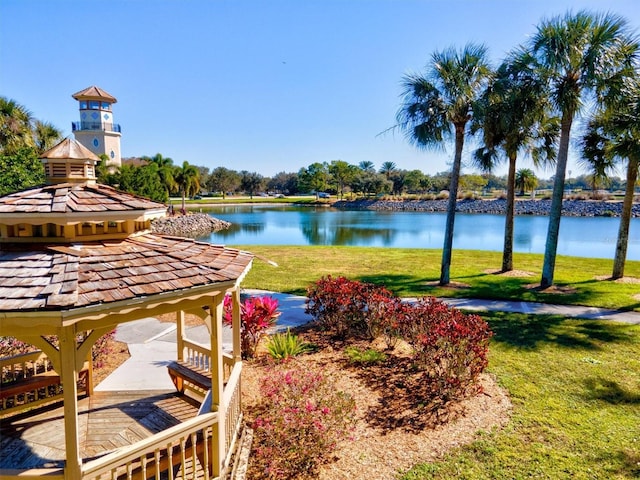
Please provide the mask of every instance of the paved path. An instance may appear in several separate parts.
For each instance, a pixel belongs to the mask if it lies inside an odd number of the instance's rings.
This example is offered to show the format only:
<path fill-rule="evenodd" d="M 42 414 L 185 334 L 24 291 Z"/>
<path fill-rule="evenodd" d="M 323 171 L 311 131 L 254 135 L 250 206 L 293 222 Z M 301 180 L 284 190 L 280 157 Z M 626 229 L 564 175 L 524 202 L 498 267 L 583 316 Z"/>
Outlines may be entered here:
<path fill-rule="evenodd" d="M 116 332 L 116 340 L 127 343 L 131 357 L 95 388 L 96 391 L 169 390 L 174 389 L 167 372 L 166 365 L 176 357 L 176 324 L 161 322 L 153 318 L 148 318 L 120 325 Z M 447 304 L 467 311 L 501 311 L 519 313 L 559 315 L 569 317 L 599 320 L 610 320 L 633 324 L 640 324 L 640 312 L 623 312 L 593 307 L 552 305 L 540 303 L 515 301 L 470 299 L 458 299 L 444 298 Z M 278 320 L 275 330 L 280 331 L 309 322 L 312 318 L 304 312 L 306 297 L 258 290 L 245 290 L 242 292 L 251 295 L 270 295 L 277 299 L 282 313 Z M 200 343 L 209 344 L 209 335 L 205 325 L 186 329 L 187 337 Z M 223 348 L 231 351 L 231 330 L 226 326 L 223 331 Z"/>

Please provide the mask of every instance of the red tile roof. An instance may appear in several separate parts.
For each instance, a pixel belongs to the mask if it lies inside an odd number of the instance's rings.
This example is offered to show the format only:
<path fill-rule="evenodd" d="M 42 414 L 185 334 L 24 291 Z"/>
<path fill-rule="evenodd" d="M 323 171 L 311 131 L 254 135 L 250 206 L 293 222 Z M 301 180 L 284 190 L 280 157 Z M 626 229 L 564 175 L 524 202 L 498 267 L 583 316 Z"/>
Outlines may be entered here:
<path fill-rule="evenodd" d="M 184 238 L 147 234 L 128 238 L 120 241 L 102 241 L 75 245 L 23 246 L 1 246 L 0 251 L 0 311 L 17 311 L 42 309 L 59 310 L 130 299 L 223 282 L 234 282 L 246 272 L 253 258 L 252 253 Z"/>
<path fill-rule="evenodd" d="M 4 214 L 37 213 L 62 213 L 85 212 L 132 211 L 167 208 L 164 204 L 152 201 L 142 197 L 118 191 L 111 187 L 99 184 L 79 184 L 63 183 L 65 184 L 50 185 L 29 189 L 0 197 L 0 217 Z"/>

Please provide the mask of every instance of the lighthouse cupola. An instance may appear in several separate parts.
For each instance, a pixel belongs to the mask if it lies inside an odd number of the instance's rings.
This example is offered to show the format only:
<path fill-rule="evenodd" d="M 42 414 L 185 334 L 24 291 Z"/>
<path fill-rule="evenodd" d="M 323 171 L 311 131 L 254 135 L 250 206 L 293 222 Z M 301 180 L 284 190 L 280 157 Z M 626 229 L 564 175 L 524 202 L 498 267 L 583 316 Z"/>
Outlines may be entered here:
<path fill-rule="evenodd" d="M 72 130 L 76 140 L 96 155 L 107 155 L 107 165 L 114 167 L 121 167 L 121 150 L 120 145 L 121 129 L 119 124 L 114 123 L 112 106 L 117 102 L 116 98 L 97 86 L 91 86 L 71 96 L 79 102 L 80 122 L 72 122 Z"/>

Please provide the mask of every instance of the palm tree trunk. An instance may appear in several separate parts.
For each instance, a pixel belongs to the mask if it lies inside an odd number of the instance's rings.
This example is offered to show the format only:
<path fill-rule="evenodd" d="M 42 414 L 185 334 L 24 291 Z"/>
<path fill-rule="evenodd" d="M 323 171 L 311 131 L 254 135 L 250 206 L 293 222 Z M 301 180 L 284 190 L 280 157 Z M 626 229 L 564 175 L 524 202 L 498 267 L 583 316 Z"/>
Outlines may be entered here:
<path fill-rule="evenodd" d="M 450 282 L 450 269 L 452 254 L 452 248 L 455 216 L 457 201 L 457 196 L 460 172 L 461 168 L 461 159 L 464 142 L 464 124 L 455 126 L 455 152 L 453 165 L 451 173 L 448 204 L 447 205 L 447 214 L 443 249 L 441 266 L 440 285 L 448 285 Z"/>
<path fill-rule="evenodd" d="M 516 161 L 515 155 L 509 155 L 509 163 L 507 187 L 507 200 L 505 220 L 505 227 L 503 253 L 502 266 L 502 272 L 507 272 L 513 270 L 513 241 L 514 227 L 515 205 L 515 183 Z"/>
<path fill-rule="evenodd" d="M 629 158 L 628 163 L 626 184 L 625 195 L 621 214 L 620 223 L 613 268 L 612 279 L 618 279 L 623 277 L 627 251 L 630 225 L 635 187 L 638 175 L 638 158 Z"/>
<path fill-rule="evenodd" d="M 555 178 L 549 217 L 548 231 L 546 241 L 542 275 L 541 280 L 541 288 L 547 288 L 551 286 L 553 282 L 561 216 L 562 212 L 562 206 L 569 144 L 572 121 L 572 115 L 564 112 L 561 123 L 561 130 Z"/>

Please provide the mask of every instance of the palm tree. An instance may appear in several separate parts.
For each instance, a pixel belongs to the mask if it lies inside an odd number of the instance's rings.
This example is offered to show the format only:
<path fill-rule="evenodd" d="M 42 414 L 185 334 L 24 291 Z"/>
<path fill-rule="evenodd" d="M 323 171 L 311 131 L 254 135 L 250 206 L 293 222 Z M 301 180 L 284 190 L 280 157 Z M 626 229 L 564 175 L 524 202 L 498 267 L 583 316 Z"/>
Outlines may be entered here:
<path fill-rule="evenodd" d="M 15 153 L 24 146 L 33 147 L 34 141 L 32 132 L 33 128 L 33 118 L 31 113 L 23 106 L 14 101 L 4 97 L 0 97 L 0 153 L 10 155 Z"/>
<path fill-rule="evenodd" d="M 624 83 L 623 87 L 615 102 L 608 105 L 595 116 L 589 123 L 588 129 L 583 139 L 582 151 L 586 158 L 591 161 L 597 174 L 602 175 L 608 170 L 613 170 L 615 160 L 627 163 L 625 193 L 621 215 L 613 266 L 612 279 L 623 278 L 625 265 L 633 203 L 640 162 L 640 81 L 634 78 Z"/>
<path fill-rule="evenodd" d="M 56 145 L 62 139 L 62 135 L 61 131 L 51 124 L 46 122 L 36 121 L 34 127 L 33 133 L 35 146 L 38 154 L 42 153 Z"/>
<path fill-rule="evenodd" d="M 165 189 L 168 196 L 177 189 L 178 186 L 174 177 L 176 167 L 175 167 L 171 158 L 162 156 L 162 154 L 158 153 L 152 157 L 141 157 L 145 160 L 150 163 L 156 164 L 158 168 L 157 172 Z"/>
<path fill-rule="evenodd" d="M 615 171 L 615 161 L 611 156 L 606 154 L 605 147 L 610 139 L 607 135 L 606 128 L 606 123 L 602 114 L 595 116 L 589 121 L 585 132 L 580 142 L 581 156 L 578 161 L 582 166 L 587 168 L 591 173 L 591 186 L 594 198 L 600 186 L 607 180 L 609 172 Z"/>
<path fill-rule="evenodd" d="M 379 173 L 384 174 L 387 180 L 389 180 L 392 173 L 394 173 L 397 169 L 397 167 L 395 163 L 390 161 L 385 161 L 382 165 L 379 171 Z"/>
<path fill-rule="evenodd" d="M 358 167 L 362 170 L 366 172 L 375 172 L 375 167 L 373 162 L 369 161 L 361 161 L 358 165 Z"/>
<path fill-rule="evenodd" d="M 541 288 L 552 286 L 554 273 L 569 145 L 571 130 L 574 118 L 580 111 L 587 94 L 595 93 L 601 98 L 607 93 L 608 81 L 616 78 L 629 67 L 633 60 L 633 55 L 629 48 L 630 43 L 626 37 L 626 23 L 621 17 L 610 14 L 597 15 L 582 11 L 575 14 L 569 13 L 562 17 L 556 17 L 542 22 L 538 27 L 530 42 L 530 50 L 543 77 L 547 79 L 551 92 L 552 102 L 561 116 L 561 129 L 550 212 L 541 283 Z"/>
<path fill-rule="evenodd" d="M 186 214 L 185 205 L 185 197 L 193 195 L 199 192 L 200 188 L 199 179 L 199 171 L 196 166 L 191 165 L 186 161 L 184 161 L 182 167 L 174 167 L 173 177 L 179 189 L 182 200 L 181 214 Z"/>
<path fill-rule="evenodd" d="M 506 158 L 508 162 L 507 198 L 502 266 L 502 272 L 513 271 L 513 245 L 515 206 L 515 190 L 518 179 L 516 172 L 516 161 L 519 154 L 530 153 L 536 166 L 555 159 L 555 144 L 559 127 L 557 118 L 550 118 L 547 114 L 548 103 L 543 82 L 530 67 L 530 59 L 525 52 L 516 52 L 498 68 L 495 77 L 479 103 L 471 130 L 481 129 L 483 144 L 474 154 L 475 161 L 484 171 L 489 172 L 499 163 Z M 533 175 L 531 170 L 525 169 L 518 172 L 529 172 Z M 523 190 L 526 183 L 521 183 Z"/>
<path fill-rule="evenodd" d="M 515 188 L 519 188 L 521 195 L 524 195 L 526 191 L 533 191 L 538 184 L 538 180 L 536 176 L 532 170 L 525 168 L 518 170 L 515 175 Z"/>
<path fill-rule="evenodd" d="M 416 74 L 406 75 L 403 80 L 404 88 L 402 104 L 397 114 L 397 127 L 403 131 L 410 142 L 420 148 L 437 148 L 441 147 L 445 137 L 454 138 L 455 150 L 450 182 L 444 243 L 441 266 L 440 285 L 447 285 L 450 281 L 450 270 L 456 202 L 461 165 L 462 154 L 467 126 L 472 117 L 474 106 L 492 74 L 487 59 L 488 54 L 486 47 L 469 43 L 459 52 L 452 48 L 432 54 L 427 76 Z"/>

